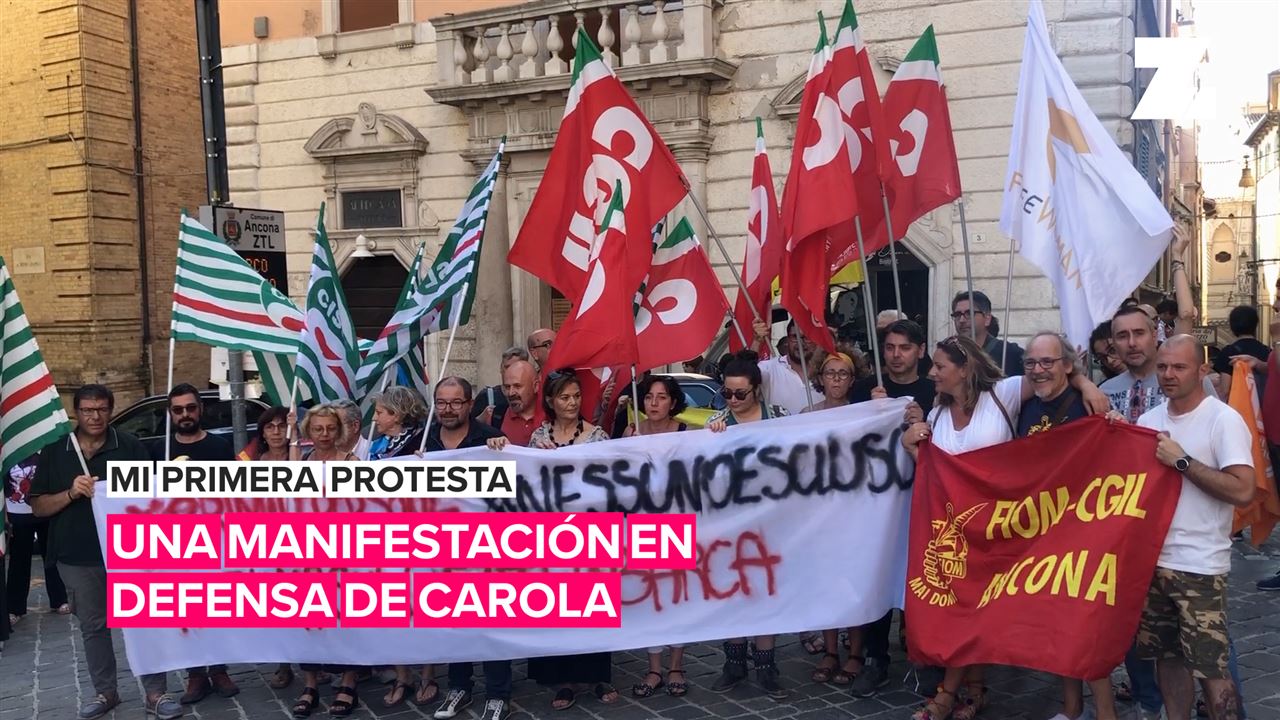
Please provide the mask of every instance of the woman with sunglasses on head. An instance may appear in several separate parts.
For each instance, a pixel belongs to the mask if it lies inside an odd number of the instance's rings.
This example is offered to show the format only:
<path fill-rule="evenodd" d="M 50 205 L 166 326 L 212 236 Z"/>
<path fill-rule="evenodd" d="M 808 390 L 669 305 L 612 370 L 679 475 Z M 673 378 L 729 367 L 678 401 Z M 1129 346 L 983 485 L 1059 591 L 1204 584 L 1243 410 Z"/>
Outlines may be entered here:
<path fill-rule="evenodd" d="M 558 370 L 549 374 L 543 387 L 543 407 L 549 419 L 533 432 L 530 442 L 531 448 L 552 449 L 610 440 L 604 429 L 585 420 L 581 415 L 581 384 L 573 370 Z M 606 705 L 618 702 L 620 695 L 612 684 L 611 652 L 603 652 L 563 656 L 529 658 L 528 676 L 540 685 L 557 687 L 551 706 L 555 711 L 567 710 L 576 703 L 575 686 L 585 685 L 592 686 L 596 697 Z M 503 437 L 489 441 L 490 448 L 501 449 L 506 443 L 495 443 Z"/>
<path fill-rule="evenodd" d="M 728 426 L 785 416 L 787 412 L 779 407 L 764 404 L 761 395 L 762 376 L 757 353 L 747 350 L 733 354 L 723 368 L 723 384 L 721 395 L 726 399 L 728 407 L 708 420 L 707 428 L 713 432 L 724 432 Z M 784 699 L 788 694 L 780 681 L 780 672 L 775 661 L 775 635 L 755 637 L 753 658 L 757 683 L 767 696 L 776 700 Z M 724 641 L 725 661 L 722 672 L 710 688 L 716 692 L 726 692 L 747 679 L 747 641 L 744 637 Z"/>
<path fill-rule="evenodd" d="M 950 455 L 967 452 L 1006 442 L 1016 437 L 1016 422 L 1023 403 L 1033 396 L 1033 386 L 1021 376 L 1005 378 L 996 362 L 968 335 L 952 336 L 937 344 L 929 377 L 936 383 L 937 399 L 927 418 L 911 425 L 903 435 L 903 447 L 917 460 L 920 441 L 927 440 Z M 913 720 L 972 720 L 986 704 L 986 688 L 983 682 L 984 666 L 946 668 L 944 679 L 933 698 L 912 716 Z M 1072 373 L 1071 386 L 1082 393 L 1087 408 L 1096 413 L 1109 410 L 1109 401 L 1082 373 Z M 967 688 L 963 703 L 957 703 L 961 684 Z"/>
<path fill-rule="evenodd" d="M 686 410 L 686 399 L 676 379 L 662 375 L 650 375 L 639 383 L 637 391 L 641 399 L 645 418 L 638 421 L 638 433 L 636 424 L 628 425 L 623 434 L 627 437 L 638 435 L 643 436 L 686 431 L 688 426 L 674 417 Z M 649 698 L 665 687 L 667 694 L 676 697 L 687 695 L 688 686 L 682 666 L 684 645 L 668 645 L 671 649 L 671 669 L 663 676 L 662 647 L 652 647 L 648 649 L 649 670 L 639 683 L 634 684 L 631 691 L 635 698 Z"/>

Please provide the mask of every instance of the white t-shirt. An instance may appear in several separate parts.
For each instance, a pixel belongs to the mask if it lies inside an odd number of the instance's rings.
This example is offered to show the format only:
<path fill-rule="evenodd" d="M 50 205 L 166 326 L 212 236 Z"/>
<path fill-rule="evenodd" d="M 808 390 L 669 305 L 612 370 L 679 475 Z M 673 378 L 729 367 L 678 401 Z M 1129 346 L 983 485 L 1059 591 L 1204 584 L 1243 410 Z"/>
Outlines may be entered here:
<path fill-rule="evenodd" d="M 1184 476 L 1179 500 L 1157 564 L 1160 568 L 1209 575 L 1226 574 L 1230 568 L 1230 536 L 1233 517 L 1233 506 L 1210 496 Z M 1235 465 L 1253 466 L 1251 435 L 1245 422 L 1234 409 L 1214 397 L 1206 397 L 1193 411 L 1181 415 L 1171 414 L 1167 403 L 1160 405 L 1139 417 L 1138 425 L 1169 434 L 1193 459 L 1218 470 Z"/>
<path fill-rule="evenodd" d="M 962 430 L 955 431 L 949 409 L 936 404 L 930 414 L 929 421 L 933 427 L 931 441 L 935 446 L 951 454 L 958 454 L 1013 440 L 1011 425 L 1016 428 L 1022 400 L 1022 375 L 999 380 L 992 392 L 984 392 L 979 399 L 969 424 Z M 995 400 L 996 395 L 1008 414 L 1008 421 Z"/>
<path fill-rule="evenodd" d="M 815 403 L 819 401 L 821 394 L 811 389 L 806 390 L 806 383 L 798 368 L 794 370 L 784 356 L 776 356 L 769 359 L 760 361 L 759 366 L 762 376 L 764 393 L 768 403 L 782 407 L 790 415 L 797 415 L 810 405 L 809 392 L 813 394 Z"/>

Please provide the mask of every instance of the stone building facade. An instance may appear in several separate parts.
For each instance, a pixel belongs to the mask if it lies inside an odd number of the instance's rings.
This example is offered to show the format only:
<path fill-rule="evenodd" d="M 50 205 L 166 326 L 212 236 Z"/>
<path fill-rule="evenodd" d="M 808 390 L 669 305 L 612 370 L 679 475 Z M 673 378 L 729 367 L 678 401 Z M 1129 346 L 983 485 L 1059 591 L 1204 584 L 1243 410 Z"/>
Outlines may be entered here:
<path fill-rule="evenodd" d="M 455 370 L 489 383 L 496 379 L 498 353 L 536 327 L 553 324 L 566 305 L 539 281 L 505 264 L 505 254 L 537 188 L 565 103 L 573 31 L 580 25 L 599 40 L 640 105 L 673 150 L 735 265 L 741 261 L 756 116 L 761 116 L 777 185 L 784 180 L 805 71 L 817 34 L 816 13 L 823 10 L 833 32 L 841 0 L 610 0 L 434 3 L 386 0 L 384 24 L 352 30 L 344 26 L 345 0 L 291 0 L 257 3 L 222 13 L 233 200 L 242 206 L 282 209 L 287 214 L 291 295 L 303 296 L 315 214 L 322 201 L 330 204 L 328 229 L 352 304 L 391 302 L 419 240 L 437 250 L 474 177 L 502 135 L 507 135 L 509 155 L 490 214 L 474 321 L 457 333 Z M 997 228 L 1026 16 L 1026 2 L 862 0 L 856 6 L 883 91 L 898 61 L 930 22 L 935 25 L 960 162 L 975 285 L 991 296 L 1002 318 L 1009 242 Z M 1047 0 L 1045 8 L 1055 46 L 1092 108 L 1160 195 L 1167 198 L 1167 127 L 1127 120 L 1146 81 L 1133 70 L 1134 34 L 1167 35 L 1174 23 L 1171 0 Z M 950 334 L 949 300 L 964 284 L 959 214 L 944 206 L 910 228 L 900 254 L 906 309 L 925 318 L 932 339 Z M 1015 261 L 1010 334 L 1016 338 L 1059 325 L 1051 286 L 1033 267 Z M 871 259 L 872 285 L 881 303 L 892 298 L 887 256 Z M 732 299 L 732 274 L 709 240 L 705 242 Z M 352 259 L 359 235 L 370 242 L 375 259 Z M 706 238 L 707 229 L 690 206 L 682 208 Z M 1153 273 L 1154 291 L 1169 273 Z"/>
<path fill-rule="evenodd" d="M 1 0 L 0 9 L 0 169 L 0 246 L 52 374 L 65 397 L 83 383 L 102 382 L 116 390 L 118 406 L 151 392 L 163 392 L 178 210 L 197 207 L 205 196 L 195 32 L 191 4 L 159 0 Z M 208 349 L 186 345 L 176 355 L 176 377 L 198 383 L 208 376 Z"/>

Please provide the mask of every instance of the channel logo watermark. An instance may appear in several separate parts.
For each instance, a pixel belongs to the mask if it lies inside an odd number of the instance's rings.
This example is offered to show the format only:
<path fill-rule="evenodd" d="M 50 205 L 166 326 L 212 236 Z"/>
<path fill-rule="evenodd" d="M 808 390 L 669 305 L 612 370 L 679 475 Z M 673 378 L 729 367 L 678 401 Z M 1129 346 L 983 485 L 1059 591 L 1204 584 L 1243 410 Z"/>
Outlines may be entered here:
<path fill-rule="evenodd" d="M 1135 68 L 1156 70 L 1130 118 L 1136 120 L 1206 120 L 1216 117 L 1216 95 L 1205 38 L 1199 37 L 1135 38 Z"/>

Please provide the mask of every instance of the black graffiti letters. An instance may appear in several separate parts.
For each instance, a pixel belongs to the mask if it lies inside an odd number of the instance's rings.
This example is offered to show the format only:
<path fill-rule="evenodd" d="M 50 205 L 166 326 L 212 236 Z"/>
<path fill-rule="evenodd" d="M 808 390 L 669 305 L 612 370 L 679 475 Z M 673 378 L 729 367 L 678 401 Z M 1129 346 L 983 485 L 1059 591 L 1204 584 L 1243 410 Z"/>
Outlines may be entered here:
<path fill-rule="evenodd" d="M 516 498 L 486 500 L 492 511 L 597 511 L 639 513 L 678 512 L 715 512 L 771 500 L 864 492 L 876 495 L 910 490 L 913 478 L 900 446 L 901 428 L 887 434 L 869 433 L 852 440 L 832 434 L 813 442 L 729 445 L 721 452 L 676 458 L 652 458 L 642 455 L 603 462 L 555 462 L 552 457 L 544 464 L 520 458 Z"/>

